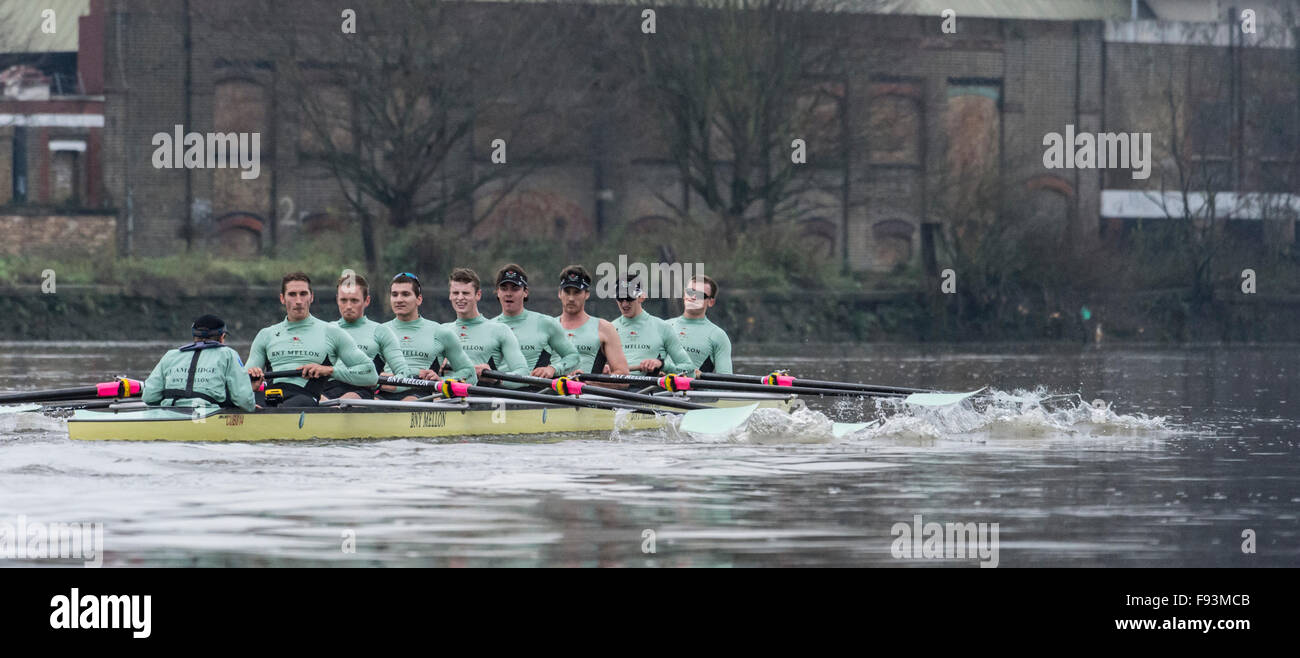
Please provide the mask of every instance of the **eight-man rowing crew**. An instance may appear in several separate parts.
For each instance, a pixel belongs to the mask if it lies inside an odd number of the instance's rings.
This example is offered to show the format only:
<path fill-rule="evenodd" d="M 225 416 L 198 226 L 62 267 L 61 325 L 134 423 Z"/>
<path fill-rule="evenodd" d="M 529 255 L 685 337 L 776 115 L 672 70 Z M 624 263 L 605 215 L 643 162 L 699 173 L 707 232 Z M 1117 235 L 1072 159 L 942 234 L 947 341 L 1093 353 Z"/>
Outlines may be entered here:
<path fill-rule="evenodd" d="M 145 404 L 171 406 L 227 406 L 252 411 L 257 405 L 311 407 L 323 399 L 348 398 L 417 399 L 409 387 L 378 386 L 381 374 L 432 380 L 453 379 L 475 384 L 519 388 L 528 384 L 490 380 L 482 375 L 486 370 L 548 378 L 579 373 L 625 375 L 634 370 L 644 374 L 705 372 L 732 373 L 730 339 L 706 317 L 707 309 L 715 305 L 718 289 L 715 280 L 703 275 L 692 278 L 684 290 L 685 314 L 666 322 L 643 310 L 644 292 L 636 279 L 619 281 L 617 300 L 621 315 L 612 322 L 588 315 L 584 307 L 590 296 L 591 276 L 576 264 L 561 271 L 558 295 L 564 311 L 555 318 L 524 309 L 529 283 L 523 268 L 513 263 L 503 266 L 496 275 L 496 293 L 504 312 L 491 321 L 479 314 L 480 279 L 472 269 L 457 268 L 449 275 L 449 298 L 457 318 L 442 325 L 420 316 L 423 299 L 419 277 L 406 271 L 392 278 L 388 297 L 396 319 L 380 324 L 364 316 L 370 302 L 369 283 L 361 276 L 347 273 L 335 286 L 341 319 L 331 323 L 310 315 L 313 298 L 310 279 L 303 273 L 290 273 L 282 279 L 280 301 L 287 313 L 284 321 L 257 332 L 245 367 L 233 349 L 227 349 L 225 323 L 213 314 L 198 318 L 191 329 L 195 342 L 167 352 L 144 383 L 143 398 Z M 265 391 L 264 373 L 298 369 L 299 376 L 279 379 Z"/>

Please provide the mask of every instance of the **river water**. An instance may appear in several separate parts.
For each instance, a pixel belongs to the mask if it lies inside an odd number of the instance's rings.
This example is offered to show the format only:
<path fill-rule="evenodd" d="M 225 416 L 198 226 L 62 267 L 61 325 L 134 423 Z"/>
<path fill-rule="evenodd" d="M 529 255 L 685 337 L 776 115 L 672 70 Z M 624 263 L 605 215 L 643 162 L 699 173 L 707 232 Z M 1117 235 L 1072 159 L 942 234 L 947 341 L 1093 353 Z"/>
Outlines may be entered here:
<path fill-rule="evenodd" d="M 933 411 L 857 402 L 809 401 L 817 412 L 794 419 L 758 418 L 748 431 L 725 437 L 694 437 L 659 431 L 540 443 L 404 440 L 258 444 L 72 442 L 63 421 L 33 413 L 0 415 L 0 524 L 102 523 L 105 566 L 978 566 L 1300 566 L 1300 354 L 1295 346 L 1086 347 L 1054 345 L 878 346 L 742 348 L 736 370 L 756 374 L 784 367 L 803 377 L 967 391 L 989 386 L 993 393 L 959 407 Z M 143 378 L 168 345 L 140 343 L 0 343 L 0 390 L 55 388 L 97 382 L 117 373 Z M 949 560 L 918 549 L 931 524 L 984 524 L 979 553 L 959 545 Z M 826 420 L 874 422 L 863 431 L 837 440 L 826 435 Z M 82 561 L 5 557 L 0 541 L 0 565 L 78 565 Z"/>

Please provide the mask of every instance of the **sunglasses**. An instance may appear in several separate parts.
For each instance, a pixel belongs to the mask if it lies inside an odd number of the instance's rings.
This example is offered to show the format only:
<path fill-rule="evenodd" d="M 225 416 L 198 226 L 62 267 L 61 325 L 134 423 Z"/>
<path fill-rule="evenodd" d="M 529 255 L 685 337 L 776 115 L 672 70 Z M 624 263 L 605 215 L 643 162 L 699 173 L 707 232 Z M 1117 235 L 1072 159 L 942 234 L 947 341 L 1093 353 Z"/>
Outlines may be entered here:
<path fill-rule="evenodd" d="M 408 277 L 415 280 L 419 284 L 419 278 L 415 274 L 408 272 L 401 272 L 393 277 L 393 281 L 403 277 Z"/>
<path fill-rule="evenodd" d="M 714 298 L 710 295 L 706 294 L 702 291 L 692 288 L 688 288 L 684 290 L 686 296 L 692 298 L 699 298 L 701 297 L 706 300 Z"/>

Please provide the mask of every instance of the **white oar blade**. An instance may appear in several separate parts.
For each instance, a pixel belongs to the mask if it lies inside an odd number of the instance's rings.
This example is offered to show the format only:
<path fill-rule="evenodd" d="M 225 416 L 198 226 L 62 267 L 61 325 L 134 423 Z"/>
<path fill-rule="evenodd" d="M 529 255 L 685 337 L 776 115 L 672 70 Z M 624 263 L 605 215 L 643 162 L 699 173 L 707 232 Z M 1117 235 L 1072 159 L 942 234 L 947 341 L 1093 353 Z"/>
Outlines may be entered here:
<path fill-rule="evenodd" d="M 759 405 L 756 403 L 746 406 L 693 410 L 684 414 L 678 429 L 685 432 L 703 434 L 719 434 L 729 432 L 744 425 Z"/>
<path fill-rule="evenodd" d="M 847 435 L 852 434 L 867 428 L 875 423 L 839 423 L 837 422 L 832 424 L 832 430 L 834 438 L 841 438 Z"/>
<path fill-rule="evenodd" d="M 39 411 L 43 408 L 42 405 L 36 404 L 26 404 L 24 405 L 8 406 L 0 407 L 0 415 L 7 414 L 30 412 L 35 411 Z"/>
<path fill-rule="evenodd" d="M 961 402 L 983 391 L 984 388 L 975 391 L 964 393 L 918 393 L 909 395 L 904 401 L 909 404 L 920 406 L 933 408 L 950 406 Z"/>

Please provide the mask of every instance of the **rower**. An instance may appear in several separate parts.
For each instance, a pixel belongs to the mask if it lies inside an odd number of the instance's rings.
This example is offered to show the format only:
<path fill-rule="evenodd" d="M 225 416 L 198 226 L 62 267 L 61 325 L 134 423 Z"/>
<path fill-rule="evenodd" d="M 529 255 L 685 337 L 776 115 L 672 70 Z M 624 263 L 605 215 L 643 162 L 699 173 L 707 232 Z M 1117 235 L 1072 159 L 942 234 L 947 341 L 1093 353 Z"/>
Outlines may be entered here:
<path fill-rule="evenodd" d="M 579 360 L 578 353 L 557 320 L 549 316 L 525 309 L 524 304 L 528 298 L 528 280 L 522 266 L 512 263 L 504 266 L 497 272 L 496 280 L 497 296 L 503 311 L 494 320 L 506 325 L 514 332 L 528 369 L 534 377 L 554 378 L 557 374 L 567 374 L 577 367 Z"/>
<path fill-rule="evenodd" d="M 356 386 L 374 387 L 378 380 L 375 365 L 357 346 L 351 336 L 338 325 L 320 320 L 311 315 L 310 306 L 313 300 L 309 277 L 301 271 L 285 275 L 282 280 L 280 299 L 286 310 L 285 320 L 258 332 L 250 349 L 247 371 L 254 379 L 254 388 L 260 388 L 265 367 L 272 371 L 300 369 L 302 376 L 277 380 L 265 393 L 269 404 L 289 407 L 315 407 L 326 382 L 332 376 L 338 381 Z"/>
<path fill-rule="evenodd" d="M 217 316 L 209 314 L 197 318 L 192 325 L 193 342 L 167 352 L 151 372 L 143 386 L 142 399 L 148 405 L 191 407 L 207 406 L 234 407 L 250 412 L 255 409 L 255 399 L 252 386 L 236 351 L 225 344 L 226 334 L 225 323 Z"/>
<path fill-rule="evenodd" d="M 471 268 L 456 268 L 449 274 L 449 300 L 458 317 L 455 321 L 445 324 L 458 338 L 474 368 L 481 385 L 497 380 L 483 380 L 482 371 L 489 369 L 497 369 L 525 377 L 529 371 L 515 335 L 503 324 L 491 321 L 479 313 L 477 305 L 481 298 L 480 278 Z M 526 385 L 508 382 L 501 385 L 511 388 L 519 388 Z"/>
<path fill-rule="evenodd" d="M 721 374 L 732 374 L 731 353 L 731 342 L 725 331 L 706 318 L 706 311 L 716 303 L 718 286 L 713 279 L 705 275 L 698 275 L 691 278 L 684 292 L 684 314 L 669 321 L 669 325 L 676 334 L 684 349 L 691 358 L 694 369 L 704 372 L 715 372 Z"/>
<path fill-rule="evenodd" d="M 365 312 L 371 302 L 367 279 L 349 271 L 339 279 L 336 288 L 336 298 L 341 318 L 335 323 L 352 337 L 358 348 L 373 361 L 376 371 L 386 375 L 393 374 L 404 376 L 408 374 L 408 366 L 402 350 L 390 327 L 367 318 Z M 374 399 L 374 386 L 357 386 L 331 378 L 324 386 L 322 396 L 329 399 Z"/>
<path fill-rule="evenodd" d="M 634 278 L 619 281 L 616 298 L 621 314 L 612 323 L 620 337 L 621 343 L 631 368 L 647 375 L 660 372 L 683 373 L 693 371 L 692 361 L 683 349 L 675 333 L 665 321 L 644 311 L 642 307 L 645 295 L 638 281 Z"/>
<path fill-rule="evenodd" d="M 390 305 L 396 317 L 385 324 L 397 338 L 410 370 L 406 375 L 428 380 L 437 380 L 443 377 L 444 359 L 450 369 L 444 374 L 447 378 L 465 381 L 472 385 L 477 383 L 474 365 L 468 358 L 455 334 L 446 326 L 420 316 L 420 307 L 423 301 L 420 281 L 414 273 L 404 272 L 394 276 L 390 284 Z M 409 387 L 385 387 L 378 397 L 385 399 L 413 400 L 418 398 Z"/>
<path fill-rule="evenodd" d="M 599 374 L 628 375 L 629 370 L 618 333 L 609 321 L 591 316 L 585 310 L 585 305 L 590 296 L 591 276 L 581 265 L 570 265 L 561 272 L 558 296 L 562 305 L 562 314 L 556 317 L 580 356 L 576 371 Z"/>

